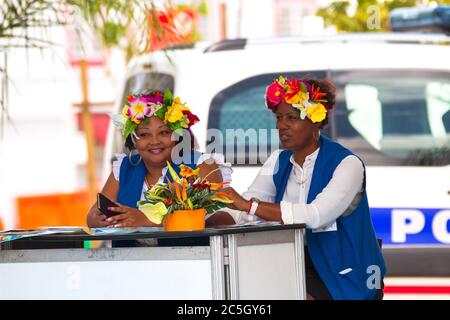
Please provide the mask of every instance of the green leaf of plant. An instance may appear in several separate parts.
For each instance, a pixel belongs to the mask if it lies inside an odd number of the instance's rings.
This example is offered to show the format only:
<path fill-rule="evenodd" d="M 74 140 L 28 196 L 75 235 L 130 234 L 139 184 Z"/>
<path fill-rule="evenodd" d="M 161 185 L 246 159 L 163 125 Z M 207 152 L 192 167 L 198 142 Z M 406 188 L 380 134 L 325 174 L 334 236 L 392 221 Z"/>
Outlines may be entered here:
<path fill-rule="evenodd" d="M 189 197 L 186 201 L 188 205 L 190 208 L 190 209 L 194 209 L 192 208 L 194 207 L 191 199 Z"/>
<path fill-rule="evenodd" d="M 206 16 L 208 13 L 208 8 L 206 3 L 207 2 L 203 0 L 202 2 L 201 0 L 200 6 L 199 4 L 198 10 L 200 14 Z"/>

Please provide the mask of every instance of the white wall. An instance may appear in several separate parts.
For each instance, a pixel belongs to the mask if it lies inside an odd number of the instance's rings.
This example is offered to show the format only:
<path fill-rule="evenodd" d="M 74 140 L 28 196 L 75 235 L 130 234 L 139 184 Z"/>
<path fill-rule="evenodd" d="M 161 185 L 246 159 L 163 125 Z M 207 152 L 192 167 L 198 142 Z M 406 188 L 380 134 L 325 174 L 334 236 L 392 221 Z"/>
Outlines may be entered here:
<path fill-rule="evenodd" d="M 274 0 L 241 0 L 242 8 L 242 20 L 241 29 L 242 37 L 251 38 L 270 37 L 274 35 L 275 28 L 274 27 Z"/>

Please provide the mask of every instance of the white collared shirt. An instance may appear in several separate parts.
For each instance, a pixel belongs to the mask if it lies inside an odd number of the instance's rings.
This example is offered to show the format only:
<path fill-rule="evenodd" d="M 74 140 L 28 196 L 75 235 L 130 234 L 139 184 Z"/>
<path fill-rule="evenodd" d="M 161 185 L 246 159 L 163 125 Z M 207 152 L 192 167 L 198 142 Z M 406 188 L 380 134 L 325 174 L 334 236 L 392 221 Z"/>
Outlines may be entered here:
<path fill-rule="evenodd" d="M 319 230 L 331 226 L 339 216 L 349 213 L 356 207 L 360 200 L 363 189 L 363 183 L 364 169 L 361 161 L 355 156 L 351 155 L 344 158 L 336 168 L 332 178 L 328 184 L 310 204 L 306 204 L 314 167 L 320 147 L 311 154 L 306 157 L 303 166 L 296 163 L 292 155 L 290 160 L 293 165 L 284 195 L 280 204 L 283 223 L 287 224 L 298 223 L 305 223 L 308 228 Z M 248 189 L 242 196 L 247 200 L 254 197 L 266 202 L 275 202 L 276 189 L 273 179 L 274 168 L 281 150 L 277 150 L 271 154 Z M 245 212 L 228 209 L 221 209 L 231 214 L 237 223 L 243 223 L 255 220 L 256 216 L 250 216 Z"/>

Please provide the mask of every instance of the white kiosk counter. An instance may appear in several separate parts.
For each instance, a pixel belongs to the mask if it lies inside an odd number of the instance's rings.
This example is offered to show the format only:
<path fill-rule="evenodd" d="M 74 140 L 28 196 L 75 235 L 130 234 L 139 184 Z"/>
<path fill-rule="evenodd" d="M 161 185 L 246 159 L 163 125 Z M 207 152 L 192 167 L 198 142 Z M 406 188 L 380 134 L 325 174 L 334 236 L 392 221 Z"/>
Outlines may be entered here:
<path fill-rule="evenodd" d="M 0 299 L 210 299 L 306 299 L 304 259 L 304 224 L 284 225 L 262 224 L 253 226 L 233 226 L 218 228 L 208 228 L 203 231 L 173 232 L 156 231 L 117 235 L 59 234 L 31 237 L 0 244 Z M 204 237 L 209 238 L 209 246 L 161 246 L 84 249 L 82 243 L 87 240 L 182 239 Z"/>

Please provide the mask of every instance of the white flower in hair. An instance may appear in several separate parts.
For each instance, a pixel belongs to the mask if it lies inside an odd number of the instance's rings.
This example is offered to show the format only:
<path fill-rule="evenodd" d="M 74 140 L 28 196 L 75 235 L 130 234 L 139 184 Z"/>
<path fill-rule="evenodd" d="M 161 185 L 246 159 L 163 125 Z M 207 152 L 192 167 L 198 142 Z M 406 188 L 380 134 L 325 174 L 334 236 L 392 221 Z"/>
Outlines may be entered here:
<path fill-rule="evenodd" d="M 309 101 L 309 93 L 306 93 L 306 98 L 302 100 L 301 100 L 299 104 L 292 104 L 292 106 L 300 111 L 300 117 L 303 121 L 307 116 L 307 110 L 314 105 Z"/>
<path fill-rule="evenodd" d="M 128 109 L 128 106 L 124 106 L 121 113 L 117 114 L 110 113 L 109 115 L 112 120 L 114 125 L 122 129 L 124 129 L 126 122 L 128 118 L 126 114 Z"/>

